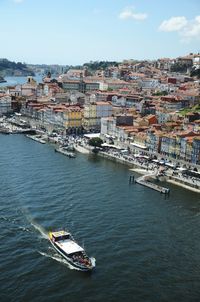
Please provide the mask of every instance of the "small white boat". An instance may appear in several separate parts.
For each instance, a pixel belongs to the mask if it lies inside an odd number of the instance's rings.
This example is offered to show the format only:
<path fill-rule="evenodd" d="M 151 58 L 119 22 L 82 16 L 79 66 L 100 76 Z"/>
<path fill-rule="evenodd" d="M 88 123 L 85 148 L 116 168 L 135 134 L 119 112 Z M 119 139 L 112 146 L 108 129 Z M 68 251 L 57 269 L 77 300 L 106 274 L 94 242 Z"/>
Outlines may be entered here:
<path fill-rule="evenodd" d="M 36 135 L 31 135 L 27 134 L 26 137 L 27 137 L 42 144 L 45 144 L 46 143 L 44 139 L 41 139 L 43 138 L 39 135 L 40 136 Z"/>
<path fill-rule="evenodd" d="M 62 230 L 63 231 L 50 232 L 49 235 L 50 242 L 60 255 L 61 255 L 66 259 L 68 263 L 82 271 L 90 271 L 95 267 L 95 263 L 94 258 L 89 258 L 86 254 L 85 250 L 80 246 L 76 243 L 74 239 L 70 233 Z"/>
<path fill-rule="evenodd" d="M 60 147 L 56 149 L 55 148 L 55 152 L 58 152 L 64 155 L 69 157 L 70 158 L 75 158 L 76 156 L 74 152 L 71 152 L 67 151 L 61 147 Z"/>

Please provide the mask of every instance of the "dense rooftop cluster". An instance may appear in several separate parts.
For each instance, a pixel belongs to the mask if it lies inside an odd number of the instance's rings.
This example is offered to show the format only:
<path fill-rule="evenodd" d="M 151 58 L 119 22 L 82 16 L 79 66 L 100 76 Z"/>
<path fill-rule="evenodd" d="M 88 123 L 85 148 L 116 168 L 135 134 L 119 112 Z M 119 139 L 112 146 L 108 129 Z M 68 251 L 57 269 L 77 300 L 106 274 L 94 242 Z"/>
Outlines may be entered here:
<path fill-rule="evenodd" d="M 156 61 L 148 61 L 136 62 L 131 60 L 116 64 L 95 65 L 102 68 L 93 70 L 86 64 L 80 69 L 70 69 L 65 73 L 53 78 L 49 75 L 43 79 L 43 83 L 37 83 L 29 76 L 26 84 L 7 88 L 7 91 L 1 91 L 0 98 L 0 115 L 9 113 L 18 110 L 24 115 L 36 121 L 40 127 L 44 127 L 50 132 L 56 130 L 66 134 L 88 132 L 101 132 L 101 136 L 105 142 L 124 146 L 135 152 L 147 152 L 153 154 L 160 154 L 200 165 L 200 83 L 199 79 L 200 61 L 200 54 L 192 54 L 174 59 L 163 58 Z"/>

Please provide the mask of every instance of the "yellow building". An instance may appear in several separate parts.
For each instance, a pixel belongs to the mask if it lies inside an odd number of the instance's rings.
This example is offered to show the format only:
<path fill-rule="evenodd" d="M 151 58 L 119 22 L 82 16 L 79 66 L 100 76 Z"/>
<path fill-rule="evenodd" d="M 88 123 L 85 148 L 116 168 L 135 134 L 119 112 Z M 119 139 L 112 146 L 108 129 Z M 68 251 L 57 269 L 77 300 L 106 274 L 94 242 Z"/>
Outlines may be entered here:
<path fill-rule="evenodd" d="M 82 127 L 82 124 L 83 112 L 81 108 L 77 106 L 70 106 L 65 110 L 64 115 L 64 126 L 67 132 L 71 133 L 79 131 L 81 131 Z"/>

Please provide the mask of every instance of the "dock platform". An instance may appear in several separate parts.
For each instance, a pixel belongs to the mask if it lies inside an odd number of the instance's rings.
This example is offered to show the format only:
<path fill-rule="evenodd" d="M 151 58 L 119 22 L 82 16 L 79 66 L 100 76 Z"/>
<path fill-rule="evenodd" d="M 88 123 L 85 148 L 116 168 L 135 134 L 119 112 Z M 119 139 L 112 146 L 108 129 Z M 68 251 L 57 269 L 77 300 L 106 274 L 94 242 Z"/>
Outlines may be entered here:
<path fill-rule="evenodd" d="M 148 178 L 152 176 L 153 175 L 145 175 L 147 176 L 143 175 L 145 176 L 140 177 L 134 181 L 139 184 L 147 187 L 164 194 L 169 194 L 170 190 L 169 188 L 166 188 L 150 182 L 149 180 L 148 182 Z"/>

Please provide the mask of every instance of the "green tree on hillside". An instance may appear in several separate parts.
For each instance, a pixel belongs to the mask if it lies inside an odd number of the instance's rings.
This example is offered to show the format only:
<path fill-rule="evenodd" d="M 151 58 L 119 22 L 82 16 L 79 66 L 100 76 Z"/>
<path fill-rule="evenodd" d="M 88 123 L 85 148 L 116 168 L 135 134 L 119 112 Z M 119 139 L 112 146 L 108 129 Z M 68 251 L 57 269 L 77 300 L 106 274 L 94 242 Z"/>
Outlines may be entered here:
<path fill-rule="evenodd" d="M 94 147 L 96 150 L 97 147 L 100 148 L 103 142 L 103 140 L 102 139 L 98 137 L 93 137 L 95 138 L 91 138 L 89 141 L 89 145 Z"/>
<path fill-rule="evenodd" d="M 199 80 L 200 78 L 200 69 L 195 69 L 197 70 L 192 70 L 190 76 L 192 77 L 196 76 Z"/>

